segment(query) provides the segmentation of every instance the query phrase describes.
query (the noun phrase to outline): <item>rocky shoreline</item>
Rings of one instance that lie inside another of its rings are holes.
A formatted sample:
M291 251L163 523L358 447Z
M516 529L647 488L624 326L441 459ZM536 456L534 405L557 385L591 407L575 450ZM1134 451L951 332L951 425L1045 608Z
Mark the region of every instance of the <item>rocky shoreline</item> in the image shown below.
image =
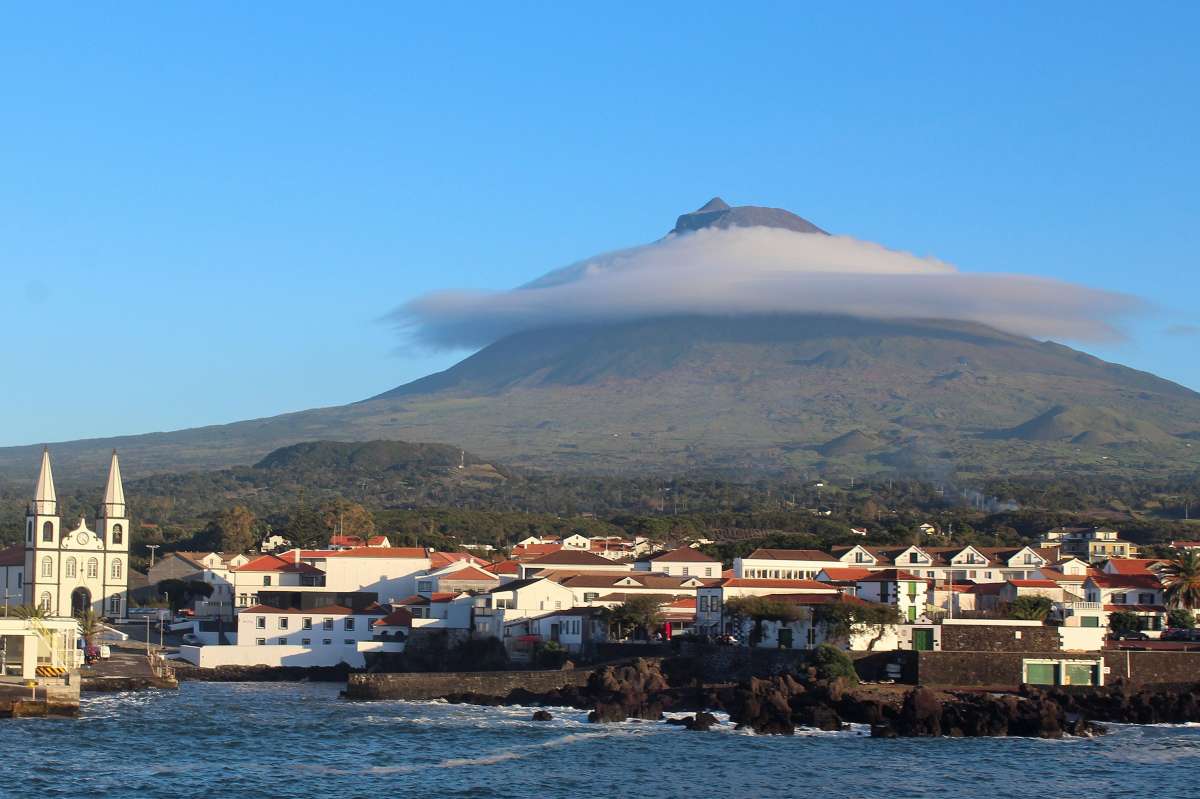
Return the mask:
M589 722L602 723L638 719L662 721L665 713L691 712L693 717L670 720L693 730L709 729L718 722L708 711L726 711L732 723L760 734L792 735L798 727L840 731L850 724L869 725L872 737L985 737L1008 736L1052 738L1102 735L1106 729L1096 722L1143 723L1200 722L1200 686L1133 690L1121 684L1104 688L1039 690L1025 686L1019 693L1005 694L975 691L937 691L924 687L856 685L843 678L821 679L813 673L791 674L724 685L706 685L680 671L677 664L639 660L625 666L608 666L594 672L586 685L538 693L517 689L502 697L466 693L446 695L446 701L487 705L566 706L589 710Z

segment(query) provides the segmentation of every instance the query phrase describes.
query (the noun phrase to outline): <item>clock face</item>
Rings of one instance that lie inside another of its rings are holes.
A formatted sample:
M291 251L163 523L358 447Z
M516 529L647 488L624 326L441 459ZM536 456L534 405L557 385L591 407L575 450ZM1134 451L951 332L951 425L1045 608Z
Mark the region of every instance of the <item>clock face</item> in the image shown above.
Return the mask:
M85 545L89 542L89 537L88 533L84 532L80 532L76 539L79 545Z

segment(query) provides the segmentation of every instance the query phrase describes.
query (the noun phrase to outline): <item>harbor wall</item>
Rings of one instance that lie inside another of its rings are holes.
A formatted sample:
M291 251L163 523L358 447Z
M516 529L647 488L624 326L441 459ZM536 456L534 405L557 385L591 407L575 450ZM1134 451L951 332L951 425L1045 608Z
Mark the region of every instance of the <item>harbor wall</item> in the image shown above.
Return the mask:
M588 669L569 669L557 671L525 671L380 673L376 674L349 674L345 696L351 699L381 699L424 700L440 698L454 694L471 693L487 696L502 697L519 688L534 692L544 692L568 687L585 685L592 672Z

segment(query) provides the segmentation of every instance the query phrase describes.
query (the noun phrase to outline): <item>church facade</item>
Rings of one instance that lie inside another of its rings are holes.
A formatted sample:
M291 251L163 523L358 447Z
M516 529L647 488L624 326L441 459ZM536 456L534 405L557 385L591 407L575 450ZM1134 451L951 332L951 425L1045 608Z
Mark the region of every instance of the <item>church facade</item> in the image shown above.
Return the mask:
M76 616L89 609L101 616L116 618L126 616L128 596L128 559L130 532L117 453L113 452L103 500L94 531L82 517L70 530L63 526L59 513L48 449L44 450L34 498L28 509L26 518L23 598L25 604L39 606L54 616Z

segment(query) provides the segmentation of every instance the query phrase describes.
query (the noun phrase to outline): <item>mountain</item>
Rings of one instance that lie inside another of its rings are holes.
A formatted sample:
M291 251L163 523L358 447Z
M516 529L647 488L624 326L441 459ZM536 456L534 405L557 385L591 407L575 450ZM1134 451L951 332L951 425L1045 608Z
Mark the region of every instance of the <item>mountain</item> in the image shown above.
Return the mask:
M94 477L102 473L110 448L118 448L127 471L143 474L252 464L277 448L315 440L352 442L382 439L456 443L483 458L525 468L601 473L648 471L796 469L861 473L894 469L926 475L994 475L1135 469L1151 472L1196 468L1200 442L1200 395L1156 376L1105 361L1059 344L1007 333L973 322L926 319L875 319L809 314L673 315L605 322L563 324L506 335L452 367L356 403L206 428L53 445L56 474ZM705 228L767 226L824 236L818 227L782 209L731 207L717 197L694 213L681 215L670 237ZM37 447L0 449L0 474L32 479ZM352 469L355 460L341 452L330 463ZM546 284L568 279L560 269Z

